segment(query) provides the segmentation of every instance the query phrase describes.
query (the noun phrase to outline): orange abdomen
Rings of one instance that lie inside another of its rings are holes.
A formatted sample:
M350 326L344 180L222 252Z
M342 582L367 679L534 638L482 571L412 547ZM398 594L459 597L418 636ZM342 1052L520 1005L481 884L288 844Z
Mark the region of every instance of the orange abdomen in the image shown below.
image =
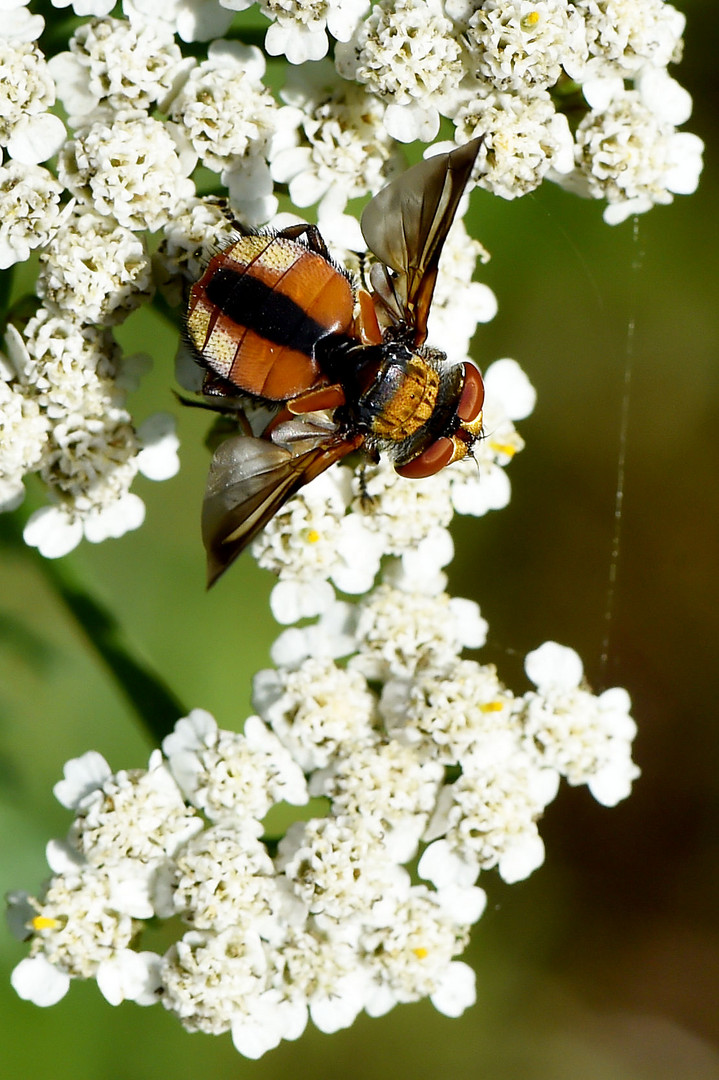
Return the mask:
M271 400L284 401L313 386L323 375L314 355L318 341L330 334L348 332L352 325L354 299L349 280L321 255L284 236L246 236L212 258L204 275L191 289L187 326L190 339L206 367L242 390Z

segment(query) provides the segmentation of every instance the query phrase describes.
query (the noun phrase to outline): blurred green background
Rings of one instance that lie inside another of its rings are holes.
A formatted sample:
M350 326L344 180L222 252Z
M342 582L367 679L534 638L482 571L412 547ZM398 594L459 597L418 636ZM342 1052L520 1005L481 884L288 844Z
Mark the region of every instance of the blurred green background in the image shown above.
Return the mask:
M6 933L0 936L0 1077L86 1080L313 1077L469 1077L490 1080L718 1080L719 1072L719 938L717 634L719 603L719 387L717 290L716 49L714 4L687 0L686 56L676 75L694 96L695 113L688 127L707 141L705 169L699 192L615 229L602 224L600 205L584 203L547 184L538 194L510 204L477 193L474 232L494 255L482 276L498 293L500 315L477 334L475 356L483 366L503 355L518 359L539 391L536 413L519 427L528 447L509 468L514 495L509 509L479 520L457 519L451 592L477 599L490 624L490 641L478 658L494 662L515 692L525 688L521 656L548 638L576 647L596 690L619 683L630 690L640 731L634 751L643 773L630 800L610 812L581 790L562 789L542 824L547 862L529 881L508 888L492 873L485 877L490 900L468 957L478 972L478 1006L454 1022L425 1005L403 1006L381 1020L360 1019L350 1030L326 1037L313 1030L256 1063L239 1058L228 1039L186 1034L161 1008L109 1007L93 985L75 984L63 1002L45 1012L15 998L8 973L27 951ZM147 505L147 524L121 540L79 547L65 564L117 617L128 639L188 706L208 707L224 727L239 726L247 714L251 675L266 663L276 629L266 607L272 580L246 557L207 595L198 521L207 464L205 414L178 408L171 394L176 338L166 324L145 315L131 318L118 334L126 348L149 350L156 364L132 403L137 420L161 408L178 414L182 471L170 482L135 484ZM38 557L14 543L9 521L0 519L0 829L2 889L37 889L45 875L44 844L65 832L70 819L51 794L65 761L93 747L116 768L144 765L150 748L132 712L57 597ZM633 351L622 542L607 664L602 664L625 366ZM16 516L20 524L38 502L36 489Z

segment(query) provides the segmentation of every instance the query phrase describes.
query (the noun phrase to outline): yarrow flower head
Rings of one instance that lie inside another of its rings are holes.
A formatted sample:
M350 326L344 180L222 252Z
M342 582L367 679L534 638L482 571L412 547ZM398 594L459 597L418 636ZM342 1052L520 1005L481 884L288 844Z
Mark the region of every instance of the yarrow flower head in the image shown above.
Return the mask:
M93 19L78 26L69 43L69 51L59 53L50 60L49 66L58 88L58 94L70 116L73 127L82 125L90 118L111 118L114 113L125 111L147 111L156 106L163 112L195 63L191 58L185 59L175 41L170 25L161 21L135 22L109 17Z
M637 772L629 753L634 730L626 692L616 688L597 697L581 685L582 663L573 651L550 642L527 656L527 670L537 689L517 698L500 682L494 669L460 657L462 636L450 635L443 646L394 671L391 663L374 666L371 685L362 674L365 631L359 631L349 669L328 658L260 673L254 701L266 721L251 715L242 734L222 730L204 709L182 718L144 769L115 772L93 751L68 763L55 795L74 815L66 840L47 847L52 877L38 897L13 893L10 914L18 935L30 939L30 956L16 967L12 982L20 995L47 1006L64 995L75 978L93 978L108 1001L162 1002L189 1029L215 1034L229 1030L239 1051L252 1058L301 1033L309 1018L325 1033L349 1025L362 1010L379 1016L397 1003L429 998L440 1011L455 1017L475 1001L474 973L459 959L487 900L476 878L495 866L507 883L530 875L545 858L538 822L564 776L609 806L626 795ZM267 834L267 816L280 801L303 804L310 793L327 801L320 815L296 821L274 838ZM174 920L175 938L162 954L140 949L143 926L149 920ZM395 627L374 623L379 654L391 656Z
M41 269L38 278L38 294L48 306L59 312L74 309L76 318L84 323L107 326L122 321L130 312L149 300L154 292L149 255L142 237L117 224L115 219L86 211L76 212L64 221L40 256Z
M208 49L208 59L192 70L171 105L170 115L182 125L201 162L216 172L231 167L236 160L252 153L265 157L276 126L277 104L262 82L265 71L265 60L259 49L230 42L213 42Z
M282 99L296 110L298 133L292 145L277 147L272 156L271 169L274 180L288 182L291 201L301 208L339 190L345 200L378 191L389 178L400 170L399 155L395 144L383 125L384 110L379 100L356 83L340 79L329 62L324 61L313 66L309 74L300 69L291 70L282 93Z
M34 42L18 42L2 38L0 44L0 145L5 147L12 158L26 165L45 161L57 151L65 138L65 129L61 120L49 111L55 100L55 86L42 53Z
M164 479L178 469L173 420L165 416L160 424L150 417L144 429L134 429L124 405L125 387L134 385L133 368L145 366L144 359L123 358L107 330L60 315L43 306L26 327L24 340L15 330L9 335L13 363L7 367L9 387L33 405L26 406L46 430L41 452L28 458L24 471L37 470L51 494L52 504L33 513L25 526L25 541L49 557L59 557L75 547L83 535L96 542L140 526L144 516L144 503L128 489L140 468L154 479ZM14 476L15 493L22 498L21 475L16 465ZM143 454L151 449L151 454L143 461Z
M264 15L272 21L265 38L265 49L270 56L284 55L291 64L299 65L309 61L320 61L328 52L328 32L338 41L348 41L358 19L370 8L369 0L315 0L310 5L298 0L261 0L260 7ZM221 6L236 11L244 10L252 4L255 0L220 0Z
M486 0L469 18L466 33L467 46L476 63L475 78L499 91L525 92L530 95L554 86L565 72L564 64L576 68L587 51L582 20L574 8L560 0Z
M380 0L349 41L338 46L335 53L338 72L345 78L354 79L365 85L386 104L385 125L392 137L409 142L418 137L428 142L437 135L440 111L447 110L463 73L459 42L455 36L452 22L444 14L439 0L419 4L414 0Z
M194 194L194 186L188 175L195 165L196 155L179 136L176 130L150 117L115 120L109 124L98 121L78 131L75 138L67 143L61 153L58 165L59 177L66 187L84 203L95 207L101 214L113 216L119 224L133 230L146 229L155 230L165 223L187 198Z
M678 132L646 101L647 93L642 94L641 90L622 92L613 97L606 109L590 112L581 122L577 131L576 158L579 180L592 196L606 198L608 203L604 216L609 223L617 223L633 213L644 212L656 204L672 202L673 193L691 193L696 189L701 169L702 144L698 137L689 132Z
M9 161L7 165L0 166L0 270L4 270L16 263L28 259L31 250L43 246L53 235L61 219L60 197L64 188L47 169L37 165L24 165L15 161Z

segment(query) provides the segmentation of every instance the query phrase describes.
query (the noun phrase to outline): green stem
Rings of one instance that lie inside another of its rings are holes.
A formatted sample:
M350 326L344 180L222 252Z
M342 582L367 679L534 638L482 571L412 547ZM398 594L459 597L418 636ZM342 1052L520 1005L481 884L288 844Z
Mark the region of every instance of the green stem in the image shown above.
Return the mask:
M72 578L67 565L41 558L44 574L81 628L90 644L103 661L150 736L153 743L159 745L164 737L171 732L178 718L187 714L187 710L165 683L146 663L134 654L115 617Z
M0 272L0 314L3 324L3 333L6 313L8 308L14 280L15 270L14 266Z
M173 728L178 718L187 714L187 710L165 683L133 650L114 615L79 583L65 560L48 560L38 555L36 561L43 575L82 631L93 650L102 660L149 734L153 745L158 745ZM17 532L7 520L3 531ZM18 531L18 546L22 545Z

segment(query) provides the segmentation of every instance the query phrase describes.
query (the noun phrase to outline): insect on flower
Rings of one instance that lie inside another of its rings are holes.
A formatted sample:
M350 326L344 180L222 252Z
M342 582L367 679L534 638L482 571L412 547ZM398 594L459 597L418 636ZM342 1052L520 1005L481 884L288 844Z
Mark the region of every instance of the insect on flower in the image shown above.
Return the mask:
M243 235L211 259L205 272L191 289L187 317L188 342L205 371L203 394L231 400L245 395L278 409L259 437L249 433L230 436L217 448L211 464L202 513L202 533L208 557L208 581L211 585L293 494L334 463L360 448L374 461L387 451L400 475L411 478L427 477L468 454L481 433L484 390L480 372L471 364L448 365L444 352L425 344L428 317L442 249L483 140L476 139L457 149L419 162L378 193L364 209L360 225L368 247L377 260L370 269L368 289L356 286L347 272L333 262L317 227L303 223L272 233Z

